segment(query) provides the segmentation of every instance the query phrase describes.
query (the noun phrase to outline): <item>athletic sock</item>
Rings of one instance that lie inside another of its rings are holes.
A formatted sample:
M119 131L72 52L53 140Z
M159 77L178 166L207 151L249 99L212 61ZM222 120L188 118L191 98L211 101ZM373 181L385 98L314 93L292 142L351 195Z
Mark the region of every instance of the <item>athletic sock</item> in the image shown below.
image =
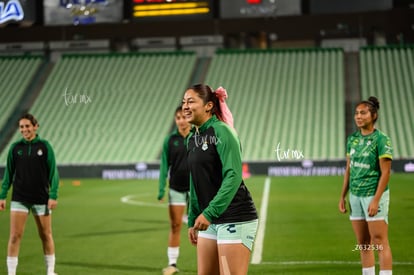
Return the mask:
M178 257L179 257L179 247L168 247L167 252L169 262L169 266L170 265L176 266Z
M363 268L362 269L362 275L375 275L375 266L371 266L373 267Z
M380 271L379 275L392 275L392 270L380 270Z
M45 262L47 270L47 274L50 275L54 275L55 263L55 255L53 254L51 255L44 255Z
M7 265L8 271L8 275L16 275L16 271L18 263L18 257L9 257L8 255L7 260Z

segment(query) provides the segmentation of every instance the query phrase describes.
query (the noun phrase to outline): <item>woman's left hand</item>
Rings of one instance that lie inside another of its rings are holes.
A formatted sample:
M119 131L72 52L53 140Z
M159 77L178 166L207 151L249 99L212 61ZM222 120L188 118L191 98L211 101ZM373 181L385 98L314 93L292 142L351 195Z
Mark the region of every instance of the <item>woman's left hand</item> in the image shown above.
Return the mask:
M57 206L57 200L49 199L48 202L48 209L52 209L51 210L56 208Z
M370 203L368 207L368 215L371 217L375 216L378 212L379 204L379 202L373 199Z

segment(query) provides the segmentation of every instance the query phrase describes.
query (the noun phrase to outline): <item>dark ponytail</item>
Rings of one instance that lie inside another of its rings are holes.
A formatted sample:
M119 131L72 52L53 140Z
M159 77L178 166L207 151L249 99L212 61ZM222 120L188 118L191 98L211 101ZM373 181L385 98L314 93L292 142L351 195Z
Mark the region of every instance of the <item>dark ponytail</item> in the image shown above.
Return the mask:
M224 122L233 128L234 128L233 122L233 118L232 114L226 103L227 96L228 98L227 92L222 86L214 90L209 86L204 84L197 84L188 88L187 90L191 89L191 90L195 91L203 101L204 105L211 101L213 103L213 107L210 113L216 115L218 119Z
M219 116L221 115L221 111L220 107L219 100L216 96L213 89L208 85L204 84L196 84L186 89L188 90L190 89L196 92L201 99L202 99L204 104L206 104L211 101L212 103L213 101L213 107L211 111L212 114L215 114Z

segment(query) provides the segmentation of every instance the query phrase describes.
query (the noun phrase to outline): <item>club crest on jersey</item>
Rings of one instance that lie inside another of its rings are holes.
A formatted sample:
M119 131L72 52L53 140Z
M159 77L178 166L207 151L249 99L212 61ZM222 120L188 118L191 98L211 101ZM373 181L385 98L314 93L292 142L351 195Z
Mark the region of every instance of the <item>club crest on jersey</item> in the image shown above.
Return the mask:
M203 143L202 147L201 147L203 151L206 151L208 149L208 145L206 141L205 143Z
M40 148L37 152L38 157L39 156L42 156L43 154L43 152Z

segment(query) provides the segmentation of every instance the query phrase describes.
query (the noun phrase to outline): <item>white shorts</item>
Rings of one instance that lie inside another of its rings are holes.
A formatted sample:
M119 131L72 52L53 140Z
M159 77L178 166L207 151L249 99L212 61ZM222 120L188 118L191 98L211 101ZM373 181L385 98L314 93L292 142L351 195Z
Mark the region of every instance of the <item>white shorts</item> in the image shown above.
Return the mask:
M231 223L219 224L210 224L206 231L198 231L198 237L215 240L217 241L217 244L233 244L240 243L246 246L250 251L252 250L254 241L256 236L258 225L258 219L252 221Z
M33 204L25 203L14 201L12 201L10 207L11 211L23 212L28 213L32 210L33 215L41 216L45 216L50 215L52 211L49 209L47 204Z
M384 220L388 225L388 221L389 203L390 197L389 190L386 190L382 195L379 202L379 206L378 213L372 217L368 215L368 207L374 196L362 197L355 196L351 192L349 199L350 203L350 220L364 220L368 221Z
M169 191L169 205L186 206L189 198L189 192L181 192L174 190L170 188Z

